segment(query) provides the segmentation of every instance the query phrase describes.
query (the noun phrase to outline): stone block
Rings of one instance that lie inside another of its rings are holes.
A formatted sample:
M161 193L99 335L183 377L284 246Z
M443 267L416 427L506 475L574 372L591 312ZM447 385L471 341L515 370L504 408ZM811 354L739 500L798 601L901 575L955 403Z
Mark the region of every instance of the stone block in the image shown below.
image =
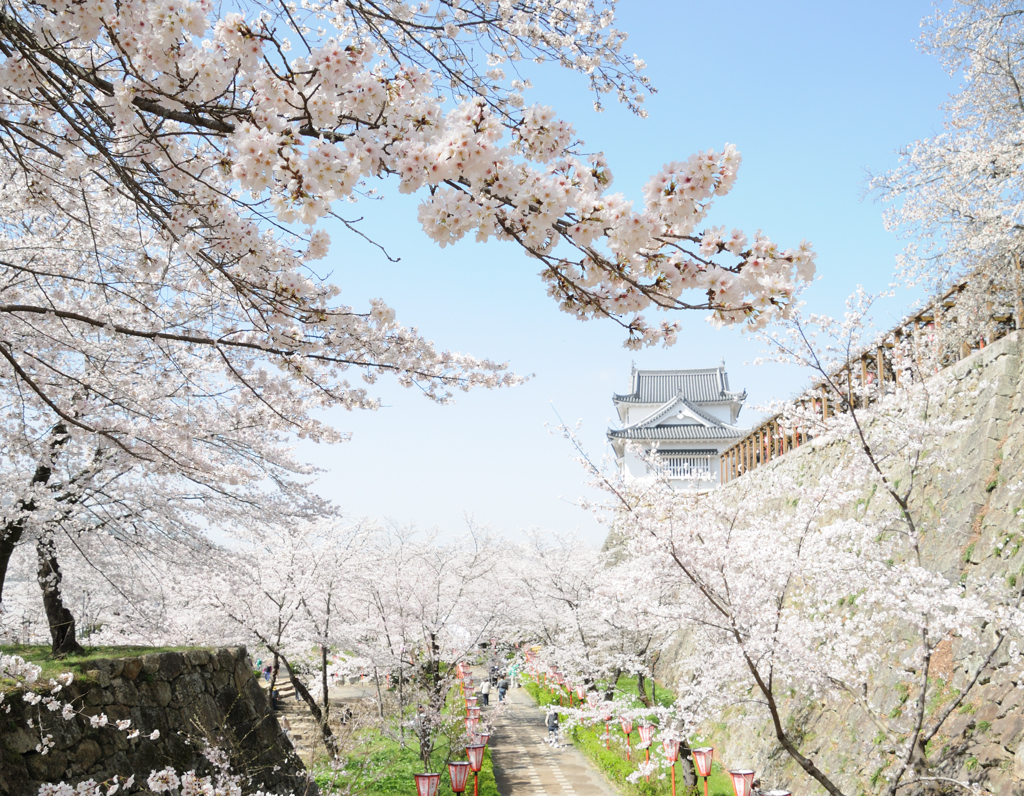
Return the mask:
M91 669L86 672L86 677L96 682L100 687L104 688L109 687L111 680L107 669Z
M63 776L67 765L67 757L62 751L51 751L47 754L31 753L24 756L24 761L31 776L35 779L42 781L55 781Z
M981 766L985 768L996 766L1003 762L1011 759L1011 755L1000 744L994 743L987 743L976 747L972 750L972 754L978 761Z
M1012 776L1007 778L996 792L998 796L1024 796L1024 784L1018 779Z
M954 718L946 723L944 732L949 738L957 739L963 736L975 723L974 714L955 714Z
M224 713L213 697L207 694L202 694L186 709L182 713L186 725L190 734L206 735L211 734L218 734L224 725Z
M138 691L134 683L131 680L120 678L112 680L110 690L115 704L131 707L138 704Z
M231 675L227 672L218 670L211 673L210 678L210 682L216 691L225 687L226 687L231 680Z
M1019 744L1013 758L1013 773L1016 778L1024 780L1024 744Z
M163 655L157 653L145 654L141 659L143 671L147 674L154 675L159 671Z
M43 719L44 732L52 736L52 741L56 750L68 750L81 740L84 734L79 722L75 721L66 721L58 715L45 715Z
M988 702L980 707L974 715L975 723L986 722L992 723L1001 715L1002 711L1000 705L992 702Z
M232 650L227 648L222 648L217 651L216 656L218 664L218 668L230 672L234 672L235 661L235 657Z
M101 706L107 703L106 699L109 695L98 685L91 687L85 695L84 701L86 705L96 707Z
M175 679L185 669L185 657L180 653L174 651L169 653L164 653L159 656L159 664L158 673L160 678L169 681Z
M990 731L992 739L1009 748L1015 749L1018 740L1024 730L1024 715L1017 713L1012 713L996 721L992 725Z
M74 761L80 767L85 774L99 761L103 754L102 749L96 741L87 738L80 743L74 753Z
M143 662L141 658L137 656L129 658L123 660L123 677L129 680L134 680L142 670Z
M157 680L151 686L151 697L156 704L161 707L166 707L170 702L172 698L172 688L169 682Z
M110 722L122 721L130 719L130 707L120 704L110 704L106 709L106 713Z
M1024 704L1024 689L1014 687L1003 697L1000 703L1004 713L1015 710L1020 710Z
M3 737L3 742L6 747L17 754L24 754L34 750L39 741L38 736L32 734L24 727L19 724L14 727L12 731L6 733Z
M205 693L205 683L201 675L195 671L181 676L173 683L172 688L173 695L172 699L172 703L176 702L178 707L185 707L191 705L201 694Z
M194 649L188 650L184 653L185 660L192 666L206 666L210 661L210 655L206 650L198 649Z

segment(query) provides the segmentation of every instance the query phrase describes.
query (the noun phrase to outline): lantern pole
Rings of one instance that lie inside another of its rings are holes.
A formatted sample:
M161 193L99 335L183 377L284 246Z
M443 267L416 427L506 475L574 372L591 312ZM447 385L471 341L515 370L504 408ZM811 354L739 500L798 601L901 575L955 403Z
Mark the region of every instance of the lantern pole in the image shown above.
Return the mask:
M663 740L663 748L667 758L670 762L672 790L672 796L676 796L675 773L675 766L678 756L680 742L676 739L667 738Z
M621 727L627 742L627 761L631 761L631 741L630 736L632 729L632 720L625 717L620 717Z

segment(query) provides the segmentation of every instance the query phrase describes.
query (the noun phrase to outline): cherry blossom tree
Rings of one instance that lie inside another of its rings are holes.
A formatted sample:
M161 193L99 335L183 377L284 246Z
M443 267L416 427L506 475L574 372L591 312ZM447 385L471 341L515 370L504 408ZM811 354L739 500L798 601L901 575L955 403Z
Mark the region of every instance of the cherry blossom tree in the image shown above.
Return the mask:
M1012 303L1011 312L1017 312L1021 287L1021 229L1024 222L1020 176L1022 157L1017 145L1023 107L1022 98L1022 10L1011 0L961 0L943 5L924 21L920 49L937 57L950 75L961 75L961 87L945 105L944 131L914 142L901 151L901 165L893 171L875 176L870 185L884 199L894 205L887 215L887 224L910 241L902 259L905 275L934 289L946 288L968 274L979 272L973 287L992 279L1004 294L1002 300Z
M190 336L195 345L212 345L229 357L248 348L303 363L308 379L350 363L374 369L373 357L342 355L342 339L371 333L350 310L330 308L336 290L302 276L303 263L326 255L328 239L312 225L333 212L332 202L357 195L365 178L394 174L402 191L428 190L419 216L427 233L444 246L470 233L515 241L540 262L550 291L563 308L584 318L599 315L623 320L632 341L650 343L673 335L673 326L651 327L636 313L648 306L716 309L724 320L760 322L783 308L795 280L808 277L813 257L807 247L783 252L759 234L752 244L742 232L696 232L713 197L729 192L740 160L733 146L670 164L645 187L645 207L638 213L621 195L605 195L612 176L602 157L581 160L575 153L573 128L544 107L523 107L527 81L508 78L502 66L527 58L555 62L585 74L597 96L611 92L639 111L642 61L622 55L624 35L612 28L615 4L550 2L382 3L312 4L300 10L278 3L250 4L220 18L202 1L137 9L9 2L0 21L5 92L1 128L14 179L29 196L52 207L52 193L80 196L88 209L103 195L126 199L136 223L152 232L141 262L160 279L173 251L193 279L167 283L169 287L194 284L207 299L206 285L247 316L243 326ZM116 334L149 337L165 330L119 323L107 313L65 316L61 308L41 308L69 323L113 327ZM5 308L21 319L36 310L21 306ZM282 225L303 225L308 232L294 237ZM688 289L704 294L692 302L679 297ZM576 256L554 254L559 241ZM391 316L382 304L375 320Z
M457 664L474 660L482 645L514 637L518 629L510 608L513 584L504 574L509 563L510 547L494 534L471 523L463 535L442 542L435 534L419 534L411 527L383 526L370 545L368 559L355 586L358 641L355 651L370 664L377 691L382 730L404 744L410 721L421 758L428 771L438 738L444 733L455 739L465 735L462 713L445 710L451 690L456 687ZM387 687L393 689L394 705L384 698Z

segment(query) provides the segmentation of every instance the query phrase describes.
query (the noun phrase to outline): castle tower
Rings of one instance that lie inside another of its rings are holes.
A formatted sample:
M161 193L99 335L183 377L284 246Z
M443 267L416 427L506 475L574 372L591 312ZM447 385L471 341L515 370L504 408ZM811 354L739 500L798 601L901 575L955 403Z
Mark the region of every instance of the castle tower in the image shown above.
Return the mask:
M720 484L720 454L745 435L748 429L738 427L737 422L747 392L731 392L724 362L718 368L678 370L639 370L633 367L630 393L612 395L622 428L607 430L621 470L637 477L651 474L652 465L675 482L704 489ZM637 443L646 452L656 449L651 465L625 447L631 442Z

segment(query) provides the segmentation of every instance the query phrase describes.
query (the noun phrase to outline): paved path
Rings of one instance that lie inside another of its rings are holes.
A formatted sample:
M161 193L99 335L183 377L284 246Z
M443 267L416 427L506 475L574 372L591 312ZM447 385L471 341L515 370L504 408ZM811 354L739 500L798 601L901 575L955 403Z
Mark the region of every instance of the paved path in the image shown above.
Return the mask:
M494 721L495 733L489 743L499 792L503 796L616 796L616 792L581 753L570 745L555 749L548 745L544 715L525 689L511 689L507 696L508 705ZM496 691L491 698L496 699Z

